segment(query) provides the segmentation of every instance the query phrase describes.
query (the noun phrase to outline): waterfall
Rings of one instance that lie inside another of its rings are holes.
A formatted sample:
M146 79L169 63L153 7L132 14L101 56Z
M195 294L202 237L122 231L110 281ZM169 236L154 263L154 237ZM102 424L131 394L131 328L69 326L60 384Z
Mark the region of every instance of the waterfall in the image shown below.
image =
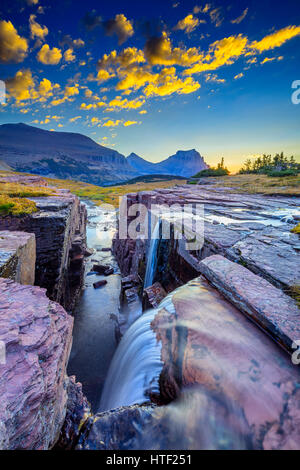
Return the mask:
M160 220L157 220L152 233L151 238L150 245L148 253L146 270L144 284L144 288L151 286L153 282L157 267L157 252L158 246L160 239L159 237L160 233L160 227L161 225Z
M150 392L159 393L159 385L158 381L162 365L160 358L161 354L161 348L151 327L151 323L159 309L164 308L171 313L175 311L172 301L173 292L162 301L157 309L152 309L146 312L133 323L122 338L116 351L109 369L101 399L99 411L104 411L122 406L143 403L148 400L147 396Z

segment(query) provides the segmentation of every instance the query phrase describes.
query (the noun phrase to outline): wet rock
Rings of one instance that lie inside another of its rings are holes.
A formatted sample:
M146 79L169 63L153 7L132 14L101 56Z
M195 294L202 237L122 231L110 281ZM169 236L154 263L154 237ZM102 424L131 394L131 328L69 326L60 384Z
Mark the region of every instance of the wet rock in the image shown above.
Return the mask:
M96 289L101 287L107 284L107 281L105 280L102 280L98 281L94 283L93 282L93 287Z
M130 276L123 277L121 281L122 290L124 291L127 289L138 286L140 283L140 282L137 276L133 275L128 275Z
M76 447L77 450L126 450L134 448L134 442L139 432L140 427L144 425L153 410L153 406L149 406L133 405L134 406L123 407L116 410L99 413L89 419L85 430L82 434Z
M67 392L68 397L66 415L59 437L58 441L55 446L55 450L71 450L75 447L89 417L91 417L91 410L88 402L82 391L82 383L76 383L75 376L70 376L68 381Z
M187 388L194 386L200 387L208 396L215 392L229 407L237 405L247 426L251 431L251 440L255 449L298 449L300 442L299 413L300 388L299 367L293 364L289 355L284 351L267 335L226 300L202 278L197 278L176 291L172 297L173 309L160 309L152 324L153 328L162 344L161 358L164 364L160 377L161 399L167 402L181 396ZM231 417L229 412L226 423Z
M20 232L0 231L0 277L11 279L21 284L33 285L35 278L35 271L36 249L35 235L30 233Z
M112 249L109 247L105 247L100 250L103 252L110 252Z
M110 270L110 266L106 265L96 264L94 266L93 264L92 271L99 273L97 274L104 274L109 268Z
M125 291L125 298L128 304L131 304L139 300L139 288L137 287L133 287L128 289Z
M114 269L112 268L110 268L104 271L104 275L107 276L114 274Z
M156 282L151 286L144 288L143 293L143 310L145 310L151 308L157 308L160 303L164 298L167 294L165 290L163 288L160 283Z
M84 251L84 256L87 257L91 256L94 252L94 250L92 249L86 248Z
M273 339L290 353L294 353L293 342L300 338L300 311L295 301L286 295L267 281L256 275L247 269L240 265L232 262L219 255L215 255L207 258L200 263L200 268L202 273L226 298L260 327L264 329Z
M181 399L166 406L157 407L148 405L135 405L123 407L100 413L90 418L83 432L76 449L81 450L141 450L145 449L166 450L219 449L249 449L253 447L251 440L251 432L238 407L232 408L216 394L208 394L200 389L186 390Z
M20 285L10 280L0 278L0 340L5 344L6 354L5 360L0 362L0 393L1 397L0 406L0 440L3 449L47 449L53 446L57 440L66 415L68 378L66 374L66 368L72 341L72 334L73 318L58 304L49 300L46 296L45 290L38 287Z

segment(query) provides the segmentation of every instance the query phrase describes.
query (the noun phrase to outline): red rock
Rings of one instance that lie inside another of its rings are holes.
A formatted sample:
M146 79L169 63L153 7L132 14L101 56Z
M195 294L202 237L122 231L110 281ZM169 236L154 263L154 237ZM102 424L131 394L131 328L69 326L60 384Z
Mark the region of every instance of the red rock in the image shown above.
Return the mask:
M92 271L99 273L97 274L104 274L109 268L110 270L110 266L106 265L96 264L94 266L93 264Z
M214 286L233 304L262 328L277 342L291 354L294 352L293 343L300 338L300 311L294 300L268 282L237 263L232 262L219 255L214 255L203 260L199 265L201 272L210 282Z
M276 343L225 299L203 279L198 278L177 290L171 299L176 312L162 308L155 318L152 325L162 343L162 351L161 358L164 364L160 379L161 398L167 401L172 400L192 386L199 386L208 395L214 393L227 404L237 405L246 421L246 425L251 431L251 438L255 449L298 449L300 445L300 412L299 408L300 392L299 367L293 364L289 355L279 347Z
M143 289L143 309L145 310L151 308L157 308L161 302L167 294L165 290L163 288L160 283L156 282L153 285Z
M38 287L28 286L22 286L10 280L0 278L0 339L6 346L6 360L0 364L0 449L49 449L56 441L65 418L67 405L67 392L68 378L66 374L66 367L69 355L72 339L73 318L58 304L49 300L45 294L45 290Z
M93 282L93 286L95 289L103 286L107 284L107 281L105 280L102 280L98 281L94 283Z
M21 284L33 285L35 280L36 243L35 240L35 235L31 233L21 232L0 231L0 277L11 279Z

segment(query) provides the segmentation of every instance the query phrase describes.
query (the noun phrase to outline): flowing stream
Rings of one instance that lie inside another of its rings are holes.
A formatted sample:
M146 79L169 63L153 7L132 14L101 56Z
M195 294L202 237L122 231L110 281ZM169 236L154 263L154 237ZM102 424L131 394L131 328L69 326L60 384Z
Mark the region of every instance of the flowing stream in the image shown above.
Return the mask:
M118 326L117 322L120 308L120 300L121 278L117 264L111 252L102 250L110 250L114 233L116 229L115 221L116 215L114 211L106 211L87 201L88 218L87 231L87 245L96 251L87 259L84 290L74 312L74 319L73 342L68 368L68 375L76 375L76 379L83 384L83 390L94 410L98 405L109 366L117 345L116 331ZM99 263L114 267L114 274L106 277L90 273L93 264ZM104 278L108 283L98 289L94 289L93 283Z

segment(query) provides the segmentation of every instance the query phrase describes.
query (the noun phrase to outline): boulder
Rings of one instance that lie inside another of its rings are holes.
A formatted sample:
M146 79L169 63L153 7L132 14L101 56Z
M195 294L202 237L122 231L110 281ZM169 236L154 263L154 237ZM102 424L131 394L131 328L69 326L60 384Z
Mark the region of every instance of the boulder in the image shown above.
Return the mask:
M97 272L99 274L104 274L109 268L110 270L110 266L106 265L96 264L94 264L92 268L93 273L94 272Z
M93 287L96 289L101 287L107 284L107 281L105 280L102 280L98 281L94 283L93 282Z
M254 449L298 449L300 444L299 411L300 390L299 367L293 364L290 356L283 350L267 335L226 300L201 277L191 281L186 285L176 290L172 297L173 308L161 308L151 324L162 345L161 358L164 364L160 376L160 385L161 401L166 403L180 397L185 390L197 386L209 396L216 394L226 404L228 411L238 406L240 419L245 420L246 427L251 430L251 441ZM232 412L229 411L225 422L229 423Z

